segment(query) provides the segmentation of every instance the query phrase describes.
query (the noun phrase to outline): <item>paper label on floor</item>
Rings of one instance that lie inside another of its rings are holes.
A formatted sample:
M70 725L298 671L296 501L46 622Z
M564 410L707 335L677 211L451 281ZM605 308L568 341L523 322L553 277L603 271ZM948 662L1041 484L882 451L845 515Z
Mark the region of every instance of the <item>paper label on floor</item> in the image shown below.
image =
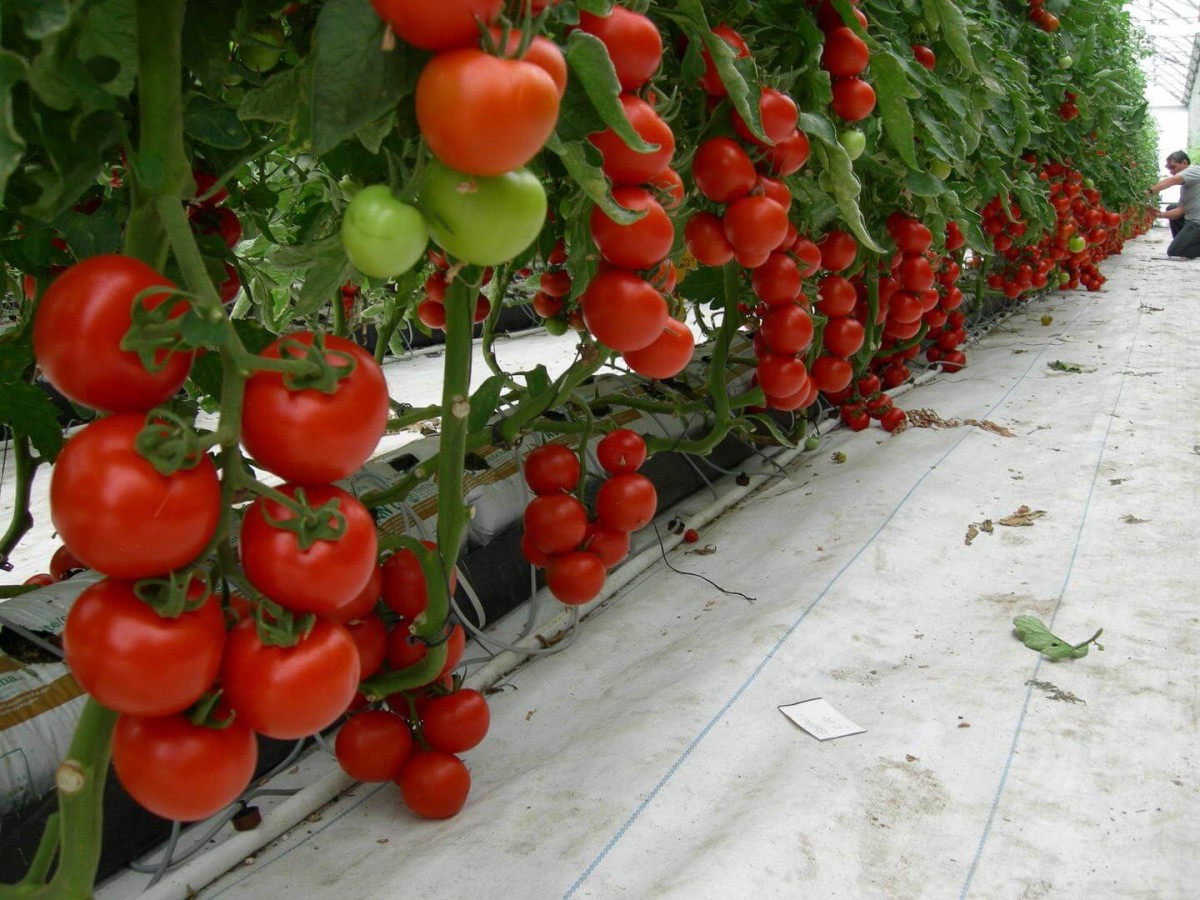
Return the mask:
M780 711L804 730L820 741L862 733L867 731L840 713L827 701L821 698L814 698L786 706L779 707Z

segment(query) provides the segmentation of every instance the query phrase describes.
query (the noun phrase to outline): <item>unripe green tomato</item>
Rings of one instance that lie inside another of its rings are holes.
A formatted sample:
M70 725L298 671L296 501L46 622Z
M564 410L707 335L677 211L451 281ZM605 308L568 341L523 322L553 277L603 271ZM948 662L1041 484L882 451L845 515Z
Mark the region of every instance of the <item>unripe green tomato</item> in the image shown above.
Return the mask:
M1060 285L1067 284L1070 280L1070 274L1064 271L1060 272L1058 278Z
M808 436L805 441L805 451L813 451L819 448L820 444L820 435L815 433Z
M1057 59L1057 64L1060 69L1066 70L1071 68L1073 64L1073 59L1070 55L1064 54Z
M568 323L565 320L557 318L544 319L543 325L547 333L556 336L560 336L566 333L569 329Z
M950 163L940 159L935 158L929 162L929 173L935 177L943 180L949 177L952 173L953 169Z
M376 278L391 278L410 270L423 255L429 238L428 228L420 212L398 200L387 185L374 185L361 190L346 207L341 230L343 245L350 260L364 275Z
M843 147L851 160L856 160L861 156L866 147L866 138L862 131L855 129L847 129L839 132L838 137L839 142Z
M239 54L242 62L248 69L260 73L269 72L278 65L284 44L284 36L282 28L278 22L272 21L247 33L248 40L239 45Z
M460 260L480 266L494 266L512 259L531 245L541 231L547 211L547 200L544 188L538 177L524 167L496 176L474 176L455 171L436 159L427 164L425 181L420 200L432 237L446 252Z
M1083 251L1087 245L1086 240L1082 237L1077 235L1071 238L1068 242L1068 248L1071 253L1078 253Z
M1093 179L1089 177L1085 177L1083 181L1083 186L1087 189L1091 190L1095 188L1095 184Z

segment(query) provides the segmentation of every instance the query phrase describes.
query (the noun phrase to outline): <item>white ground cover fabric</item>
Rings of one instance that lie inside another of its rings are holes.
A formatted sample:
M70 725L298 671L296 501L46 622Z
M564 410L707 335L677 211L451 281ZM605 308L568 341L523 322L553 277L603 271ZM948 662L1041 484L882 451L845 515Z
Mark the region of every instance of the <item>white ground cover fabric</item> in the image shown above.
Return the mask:
M708 555L672 548L671 564L756 598L751 602L655 564L586 619L571 648L513 672L493 697L490 737L466 757L475 784L465 810L448 822L420 822L404 810L394 785L359 785L207 887L181 870L154 896L183 896L188 884L203 898L632 898L1194 897L1200 876L1195 847L1200 808L1197 796L1197 504L1200 480L1200 264L1167 262L1157 229L1103 265L1110 282L1100 293L1057 294L1022 308L968 350L969 367L901 395L899 405L988 425L836 433L701 531ZM1104 627L1103 651L1052 664L1014 638L1012 619L1029 611L1073 643ZM819 743L783 716L777 707L820 696L866 731ZM130 874L106 884L100 898L135 897L147 879ZM307 784L328 776L329 759L318 755L291 778ZM999 523L1023 507L1045 513L1023 525Z

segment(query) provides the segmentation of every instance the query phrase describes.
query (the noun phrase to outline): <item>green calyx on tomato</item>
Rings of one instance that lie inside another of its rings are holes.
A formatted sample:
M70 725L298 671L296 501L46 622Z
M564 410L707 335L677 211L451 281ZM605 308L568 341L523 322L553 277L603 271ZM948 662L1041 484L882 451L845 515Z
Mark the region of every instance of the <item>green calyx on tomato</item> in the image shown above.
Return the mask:
M350 261L366 276L378 278L392 278L410 270L423 255L429 239L429 231L421 212L397 199L387 185L372 185L357 193L346 208L341 229L342 242Z
M847 129L839 132L838 137L839 142L846 151L851 160L855 160L859 158L865 150L866 146L866 138L863 132L857 129Z
M475 176L463 174L435 160L428 164L420 196L420 205L426 217L432 237L447 253L467 263L484 266L497 265L513 258L530 246L540 233L547 211L546 192L539 179L527 169L521 168L496 176Z

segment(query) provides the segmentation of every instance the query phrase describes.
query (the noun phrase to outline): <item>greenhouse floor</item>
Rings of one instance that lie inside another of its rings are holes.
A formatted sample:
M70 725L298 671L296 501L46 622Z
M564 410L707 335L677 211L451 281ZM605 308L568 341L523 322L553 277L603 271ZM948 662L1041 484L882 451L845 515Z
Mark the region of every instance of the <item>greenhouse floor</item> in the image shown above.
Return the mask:
M969 367L904 393L897 404L955 426L832 434L713 519L693 546L668 543L671 564L753 598L734 595L656 563L584 619L570 648L507 674L493 697L490 737L467 757L474 784L466 809L447 822L419 822L404 810L394 785L356 785L262 850L243 851L211 885L194 862L168 875L151 894L206 898L632 898L1195 897L1200 875L1195 839L1200 820L1196 762L1200 636L1195 589L1200 463L1200 264L1165 260L1166 232L1157 228L1103 265L1109 282L1099 293L1056 294L1019 308L968 349ZM1072 644L1105 629L1088 656L1051 663L1016 639L1013 618L1031 612ZM821 697L859 733L820 741L793 723L778 707ZM136 896L147 878L128 874L100 889L101 899ZM308 785L337 782L320 754L295 776ZM684 504L683 518L712 504L708 495Z

